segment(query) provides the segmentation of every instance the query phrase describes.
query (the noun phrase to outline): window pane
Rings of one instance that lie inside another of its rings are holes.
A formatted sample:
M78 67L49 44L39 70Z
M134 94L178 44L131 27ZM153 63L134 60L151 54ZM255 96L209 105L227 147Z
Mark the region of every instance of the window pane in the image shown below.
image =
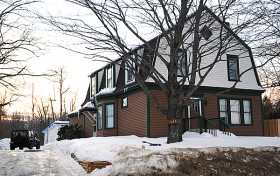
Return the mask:
M232 80L238 80L239 75L238 68L238 57L236 56L228 56L228 67L229 79Z
M99 106L98 109L98 115L97 113L98 117L97 121L98 123L98 129L102 129L102 106Z
M127 97L126 97L122 99L122 105L123 107L127 107L128 103L127 105Z
M93 97L95 94L95 88L96 90L95 86L96 88L95 84L96 86L96 81L95 77L96 76L92 77L91 84L92 82L91 91Z
M251 113L251 105L250 101L246 100L243 101L244 116L244 123L247 124L252 124Z
M241 123L240 118L240 113L236 112L231 112L231 123L234 124L240 124Z
M228 118L227 105L227 100L225 99L219 99L220 113L220 118L224 118L225 122L229 123L228 122Z
M113 84L112 79L113 81L112 76L112 70L113 72L112 65L111 67L107 69L107 86L108 88L113 87Z
M132 73L128 71L127 72L127 82L131 82L134 81L134 77Z
M200 30L202 31L200 31L205 40L207 40L211 37L213 33L212 32L209 28L210 27L205 26Z
M182 50L178 51L178 63L177 76L185 76L186 74L186 55L185 51L181 49Z
M251 113L244 113L244 123L247 124L252 124L251 117Z
M250 103L250 101L246 100L244 100L243 103L244 108L244 112L251 112Z
M220 107L220 111L227 111L227 106L226 101L227 103L226 99L220 99L219 101Z
M135 79L135 78L132 73L133 69L132 71L132 68L129 68L126 64L126 69L125 72L126 76L125 80L126 78L126 83L129 83L134 81ZM136 67L135 63L129 63L129 66L132 66L133 64L134 69ZM128 62L130 62L129 60Z
M113 128L114 126L114 105L112 104L108 105L106 105L106 128Z
M239 100L230 100L230 104L231 116L231 123L234 124L241 124L240 111L240 104Z

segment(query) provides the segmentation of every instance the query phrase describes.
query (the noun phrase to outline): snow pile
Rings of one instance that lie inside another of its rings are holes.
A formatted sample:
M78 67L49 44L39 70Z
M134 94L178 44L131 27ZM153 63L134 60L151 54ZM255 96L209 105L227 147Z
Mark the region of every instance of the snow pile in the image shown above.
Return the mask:
M0 150L9 150L10 148L10 139L8 138L3 138L5 139L1 139L0 142Z
M75 161L70 156L71 152L75 154L79 160L92 161L109 161L113 164L105 168L94 170L90 175L98 176L119 175L133 175L136 173L140 173L145 174L155 170L164 171L171 170L177 166L178 158L184 157L189 158L195 158L199 156L199 151L210 153L220 150L231 150L238 151L240 147L249 148L254 148L254 150L271 150L275 147L280 147L280 137L258 137L236 136L232 134L231 136L226 135L219 131L218 130L217 137L215 137L208 133L201 134L193 132L186 132L183 136L183 141L178 143L166 144L166 137L158 138L149 138L133 136L97 137L79 139L58 141L51 142L42 147L43 150L54 150L67 160ZM2 139L0 142L0 150L8 150L10 139ZM73 168L82 167L76 162L69 162L70 167ZM150 146L149 143L156 144L160 144L160 146ZM84 171L79 174L84 176Z
M280 147L280 141L278 137L243 137L231 135L231 136L226 135L219 131L216 138L208 133L201 134L193 132L186 132L183 136L183 141L179 143L166 144L166 137L160 138L142 138L135 136L102 137L96 137L81 139L59 141L50 143L45 146L45 148L56 150L65 154L66 155L73 153L81 160L92 161L108 161L112 162L112 165L100 170L94 170L90 175L117 175L122 173L126 173L128 174L148 172L152 170L167 170L176 166L177 159L175 154L181 154L187 148L199 148L204 151L207 152L215 151L215 147L228 149L227 148L241 147L250 148L270 146ZM189 150L183 154L192 157L196 157L196 153ZM150 146L149 143L158 144L162 146ZM143 141L148 142L148 143L143 143Z

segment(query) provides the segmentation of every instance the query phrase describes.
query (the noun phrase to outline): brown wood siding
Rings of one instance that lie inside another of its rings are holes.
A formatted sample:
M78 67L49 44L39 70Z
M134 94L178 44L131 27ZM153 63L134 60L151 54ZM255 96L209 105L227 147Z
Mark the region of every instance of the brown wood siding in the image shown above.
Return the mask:
M218 104L217 96L212 94L206 94L204 95L208 98L204 101L204 116L209 119L217 118L219 115L218 110L218 106L217 102Z
M236 99L250 99L252 103L252 113L253 125L244 126L232 125L231 128L231 132L235 134L236 135L244 135L242 136L249 135L261 136L263 135L262 124L262 115L261 104L261 100L260 96L250 96L230 95L222 95L224 96L220 96L220 97ZM205 105L204 112L205 117L210 118L208 119L220 117L219 116L218 111L218 97L214 94L206 94L207 98L207 105ZM217 121L214 122L218 125Z
M69 118L70 124L70 125L74 125L77 124L82 126L82 130L84 131L85 135L85 137L92 137L93 135L93 129L94 131L93 127L94 128L92 123L86 118L84 114L79 114L79 117L77 116Z
M261 103L261 99L259 96L255 96L253 97L245 97L248 98L252 98L252 112L253 126L232 126L230 131L237 135L248 135L261 136L263 135L262 124L262 116Z
M122 108L121 105L121 101L122 97L121 96L118 100L118 135L135 135L143 137L147 135L147 130L146 126L147 122L146 117L147 119L146 108L146 95L142 92L137 92L139 93L132 94L127 96L128 100L128 107L126 108Z
M150 102L150 137L166 137L168 133L168 121L166 115L165 115L158 111L154 104L152 100ZM164 93L160 91L152 91L152 92L157 99L160 104L164 106L167 106L167 99Z

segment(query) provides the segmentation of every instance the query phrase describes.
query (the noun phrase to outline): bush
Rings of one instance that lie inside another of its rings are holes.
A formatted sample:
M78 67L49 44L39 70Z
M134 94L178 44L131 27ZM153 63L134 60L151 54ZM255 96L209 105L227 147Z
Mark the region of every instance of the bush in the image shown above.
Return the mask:
M58 138L57 139L58 141L66 139L71 139L69 140L73 139L80 138L84 137L84 133L82 129L82 126L77 124L73 125L68 125L62 126L59 130L57 134L58 134Z

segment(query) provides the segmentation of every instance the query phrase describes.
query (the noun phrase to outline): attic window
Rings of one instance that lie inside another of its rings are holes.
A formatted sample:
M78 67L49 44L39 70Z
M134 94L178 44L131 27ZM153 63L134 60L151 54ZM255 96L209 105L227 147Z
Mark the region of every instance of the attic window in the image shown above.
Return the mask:
M202 31L200 31L205 40L207 40L211 37L213 33L212 32L209 28L210 27L205 26L200 30Z

